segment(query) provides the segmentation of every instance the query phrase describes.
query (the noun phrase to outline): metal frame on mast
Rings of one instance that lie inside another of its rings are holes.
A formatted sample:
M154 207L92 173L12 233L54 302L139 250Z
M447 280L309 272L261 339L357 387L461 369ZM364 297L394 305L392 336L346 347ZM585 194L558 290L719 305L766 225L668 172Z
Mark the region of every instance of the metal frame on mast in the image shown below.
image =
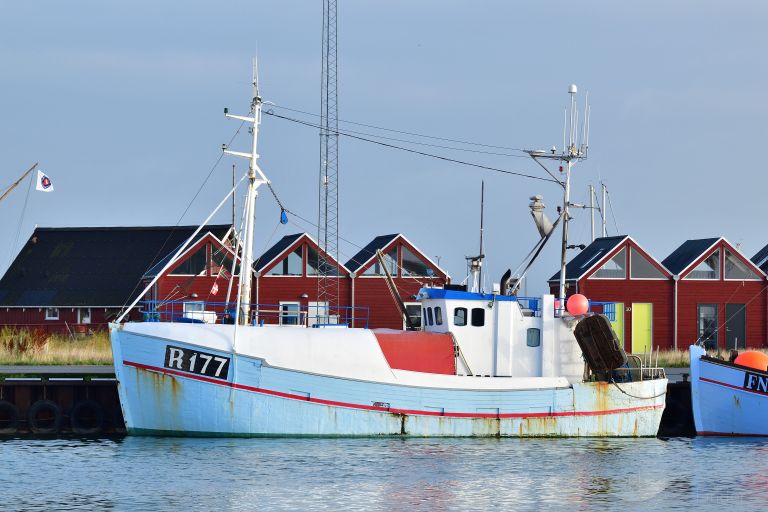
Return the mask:
M570 180L572 167L579 161L587 159L589 143L589 117L590 109L587 96L585 103L583 123L580 130L579 123L579 113L577 109L576 99L577 85L571 84L568 90L570 97L570 108L566 111L567 137L567 144L565 129L563 136L564 147L560 153L555 146L548 152L543 150L525 150L539 165L549 172L539 160L553 160L561 162L560 172L565 174L565 180L560 182L564 190L562 213L562 224L561 267L560 271L559 294L560 303L558 309L561 313L564 308L566 296L566 270L568 241L569 207L574 206L570 201Z
M330 308L339 306L338 251L339 240L338 233L338 209L339 205L338 182L338 104L337 79L337 0L323 0L322 66L321 79L320 161L318 231L318 243L320 248L317 265L318 281L318 302L327 303L329 310L325 313L330 315Z
M243 158L249 159L248 185L245 204L245 216L243 250L238 287L240 291L238 297L238 306L235 313L236 322L243 325L247 324L250 314L251 293L252 287L253 235L255 219L255 204L259 186L270 182L257 164L259 156L257 152L258 134L262 111L262 99L259 94L258 87L258 73L257 64L254 60L253 71L253 94L251 105L250 116L242 116L229 114L228 109L224 109L225 117L242 121L251 124L252 144L252 151L248 153L229 150L227 146L223 146L224 153Z

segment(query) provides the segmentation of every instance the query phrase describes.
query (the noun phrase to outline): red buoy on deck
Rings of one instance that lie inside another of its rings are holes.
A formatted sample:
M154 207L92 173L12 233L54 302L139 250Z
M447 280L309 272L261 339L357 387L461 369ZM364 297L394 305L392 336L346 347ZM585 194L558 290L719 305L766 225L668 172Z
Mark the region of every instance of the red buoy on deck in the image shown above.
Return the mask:
M756 351L745 351L738 356L733 363L763 371L768 371L768 354Z
M567 299L566 306L567 310L571 315L576 316L580 316L586 314L589 309L589 301L584 295L580 294L574 294Z

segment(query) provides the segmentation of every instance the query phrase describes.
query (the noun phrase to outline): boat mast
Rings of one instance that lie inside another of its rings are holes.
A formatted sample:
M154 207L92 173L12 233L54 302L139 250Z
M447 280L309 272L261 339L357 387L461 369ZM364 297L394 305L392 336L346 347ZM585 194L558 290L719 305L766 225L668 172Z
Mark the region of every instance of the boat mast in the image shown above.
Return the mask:
M29 175L33 170L37 168L38 164L39 163L35 163L32 167L28 169L25 173L6 189L0 197L0 201L4 200L10 193L12 191L23 181L25 177Z
M243 325L247 325L250 314L251 293L252 287L253 237L255 218L255 204L258 187L269 182L257 164L259 156L257 152L258 134L259 125L261 121L262 100L258 90L258 73L257 64L254 59L252 88L253 94L251 105L250 116L241 116L230 114L225 107L224 113L226 117L243 121L251 124L252 144L252 149L250 153L232 151L223 145L224 153L249 159L248 186L244 208L246 212L244 231L243 252L239 277L240 285L239 306L235 314L236 320Z
M541 150L529 150L525 151L540 165L547 169L539 160L554 160L560 162L560 172L565 174L564 181L560 182L564 190L562 212L562 220L563 226L562 233L560 278L559 285L559 297L560 301L558 311L562 312L565 306L566 292L566 272L569 219L570 221L569 208L572 204L570 200L570 185L571 169L576 162L587 159L589 130L589 105L585 102L583 125L579 130L579 113L577 109L576 100L577 86L571 83L568 90L570 97L570 112L566 114L568 121L567 147L563 147L562 152L558 153L555 146L548 152ZM564 132L564 144L566 140Z

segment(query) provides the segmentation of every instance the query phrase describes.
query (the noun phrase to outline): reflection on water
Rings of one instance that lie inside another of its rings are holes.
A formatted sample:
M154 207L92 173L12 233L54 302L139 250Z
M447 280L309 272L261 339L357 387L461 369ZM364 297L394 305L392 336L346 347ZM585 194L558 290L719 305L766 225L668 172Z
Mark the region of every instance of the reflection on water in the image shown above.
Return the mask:
M768 441L744 439L478 439L194 439L129 437L122 439L7 439L0 442L0 485L3 510L246 510L256 509L465 510L501 509L518 510L592 510L598 508L629 510L720 510L764 510L768 495Z

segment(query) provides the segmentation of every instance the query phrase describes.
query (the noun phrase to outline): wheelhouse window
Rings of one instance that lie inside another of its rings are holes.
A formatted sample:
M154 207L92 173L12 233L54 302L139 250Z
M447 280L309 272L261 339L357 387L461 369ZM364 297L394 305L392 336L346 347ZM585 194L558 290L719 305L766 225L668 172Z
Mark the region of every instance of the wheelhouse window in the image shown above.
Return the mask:
M618 253L595 272L594 277L596 278L613 279L622 279L626 278L626 249L622 248Z
M465 308L459 307L454 309L454 319L453 324L456 326L467 326L467 309Z
M50 307L45 309L45 319L48 320L58 320L59 318L59 308L54 307Z
M439 326L443 324L443 320L442 311L441 307L437 306L439 307L435 307L435 324Z
M433 312L432 308L427 308L427 323L430 327L431 326L434 324L433 319Z
M298 276L302 275L303 268L302 248L299 247L276 264L271 270L267 272L267 275Z
M175 269L170 272L170 275L205 275L207 262L207 245L202 247L181 262Z
M480 327L484 326L485 320L485 308L473 308L471 314L471 325L476 327Z
M396 247L385 253L383 259L387 269L393 277L397 277L397 249ZM385 275L378 258L376 256L372 265L364 271L363 275L370 276L381 276Z
M299 325L300 315L300 304L297 302L280 302L279 325Z
M421 320L422 310L420 303L405 303L405 306L407 314L410 319L412 326L417 330L421 328L422 324ZM405 329L408 325L404 325L403 328Z
M718 308L717 304L698 304L698 317L697 321L698 331L698 340L704 343L706 349L716 349L718 342L717 320L718 316Z
M720 278L720 252L718 249L694 268L684 279L699 279L716 280Z
M539 347L541 342L541 332L539 328L527 328L527 340L526 345L529 347Z
M433 270L423 261L415 255L408 249L402 246L401 250L403 275L425 277L430 277L434 275Z
M663 279L665 278L664 274L639 252L633 248L630 248L630 277L633 279Z
M748 268L746 264L728 250L725 250L724 269L724 275L725 279L745 279L749 280L754 279L759 279L758 275Z
M315 276L320 274L321 269L324 276L339 276L339 269L334 263L325 257L321 258L319 253L313 247L307 247L307 275Z

